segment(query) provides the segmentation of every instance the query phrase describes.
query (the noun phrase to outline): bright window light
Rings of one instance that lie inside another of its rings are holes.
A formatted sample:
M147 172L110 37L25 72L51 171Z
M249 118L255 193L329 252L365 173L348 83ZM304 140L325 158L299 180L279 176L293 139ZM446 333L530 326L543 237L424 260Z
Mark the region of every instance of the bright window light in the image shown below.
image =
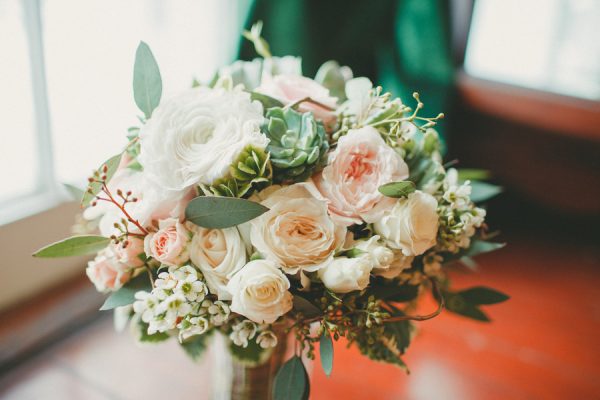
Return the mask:
M471 75L483 78L567 95L595 100L600 98L600 40L598 40L598 26L600 26L600 0L479 0L475 3L465 62L465 71Z
M0 53L2 57L0 63L0 108L2 112L2 125L0 129L0 171L2 171L2 188L0 192L0 205L12 199L34 192L37 178L37 148L35 142L35 121L29 50L24 22L23 10L18 0L0 0Z

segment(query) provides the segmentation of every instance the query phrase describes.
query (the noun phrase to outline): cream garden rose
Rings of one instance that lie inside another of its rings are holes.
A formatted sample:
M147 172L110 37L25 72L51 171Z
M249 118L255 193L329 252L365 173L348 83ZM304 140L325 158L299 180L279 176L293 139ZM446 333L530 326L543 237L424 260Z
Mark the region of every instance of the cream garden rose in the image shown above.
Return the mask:
M292 308L292 295L288 290L290 286L289 280L273 261L265 260L255 260L248 263L232 277L227 286L228 291L232 294L231 310L257 323L273 323Z
M326 287L331 290L338 293L346 293L357 290L361 290L367 287L369 283L369 275L372 269L372 263L369 257L360 256L355 258L339 257L335 258L323 268L318 271L318 276Z
M89 262L86 271L88 277L99 292L106 292L118 290L131 278L131 268L127 265L119 262L112 249L110 247L99 252L95 259Z
M314 100L332 109L336 108L337 98L330 96L329 90L310 78L304 77L300 75L290 74L282 74L274 76L265 76L256 91L262 93L279 100L287 105L309 97ZM332 111L319 105L309 102L302 102L298 108L301 112L312 112L315 118L323 121L326 126L331 124L336 118L336 114Z
M147 235L144 240L144 247L146 255L155 259L163 264L170 266L177 266L186 262L189 258L189 251L188 246L190 239L190 234L183 224L174 218L171 218L159 221L159 230Z
M345 238L346 228L335 224L328 214L326 202L314 198L304 184L296 184L279 189L271 194L261 203L271 209L252 221L250 234L252 245L266 258L277 263L287 273L295 273L299 270L308 271L316 271L331 260L336 250L341 247Z
M263 121L262 106L258 101L251 101L250 94L238 88L232 89L199 87L187 91L160 104L154 111L152 116L142 128L140 132L141 151L138 160L144 169L144 174L165 189L180 191L197 184L208 184L228 174L229 167L244 148L249 145L264 149L268 143L268 139L260 130L260 125Z
M437 200L432 196L426 193L419 191L415 191L406 198L398 200L396 204L391 211L387 213L378 221L374 223L375 232L381 236L389 247L400 250L407 256L416 256L422 254L431 247L435 246L439 222L437 211Z
M193 234L189 252L191 261L201 270L205 278L211 293L216 294L219 300L231 300L231 295L227 289L227 285L232 276L243 267L246 263L247 258L245 245L237 228L217 229L208 229L189 224Z
M322 172L314 177L314 182L320 194L327 200L332 217L337 221L345 225L359 224L363 222L372 223L378 221L384 213L393 207L395 200L384 196L378 191L378 187L389 182L405 180L408 176L408 168L402 157L384 142L377 130L372 127L368 126L355 130L351 130L339 140L336 149L330 154L329 163Z

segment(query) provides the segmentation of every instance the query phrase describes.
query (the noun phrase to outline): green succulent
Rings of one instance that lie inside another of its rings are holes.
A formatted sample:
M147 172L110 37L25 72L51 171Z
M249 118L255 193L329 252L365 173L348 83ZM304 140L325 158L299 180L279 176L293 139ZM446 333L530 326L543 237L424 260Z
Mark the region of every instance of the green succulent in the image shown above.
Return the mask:
M251 194L251 190L258 190L269 185L272 177L272 169L268 153L261 149L256 148L252 146L247 146L240 154L230 167L230 175L215 181L210 187L203 187L204 190L208 189L213 195L228 197L242 197Z
M316 121L311 112L301 113L290 108L272 107L266 113L267 122L262 129L271 141L266 150L270 153L271 162L273 167L273 178L276 183L304 181L318 168L324 164L327 151L329 147L324 127L321 123Z

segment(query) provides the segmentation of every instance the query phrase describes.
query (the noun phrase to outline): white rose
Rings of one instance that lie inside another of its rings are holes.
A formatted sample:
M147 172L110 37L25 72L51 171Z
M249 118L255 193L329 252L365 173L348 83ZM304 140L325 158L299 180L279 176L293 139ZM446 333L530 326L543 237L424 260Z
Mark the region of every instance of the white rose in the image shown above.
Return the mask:
M290 286L289 280L273 262L266 260L255 260L250 262L234 275L227 285L227 289L232 295L231 310L257 323L273 323L292 308L292 295L288 290Z
M187 224L194 233L189 249L190 253L190 259L203 273L211 293L216 294L219 300L231 300L231 295L227 290L227 284L235 272L239 270L245 265L247 260L245 246L236 228L218 229L208 229Z
M299 270L316 271L331 260L336 250L340 248L345 238L346 228L335 224L328 214L327 203L312 196L304 184L296 184L291 186L284 187L270 194L262 203L271 209L251 222L251 241L254 247L266 258L280 265L286 273L295 273Z
M357 290L362 290L367 287L369 281L369 277L372 267L370 259L366 257L349 258L343 257L335 258L323 268L318 271L318 276L326 287L335 292L340 293L346 293Z
M437 200L432 196L426 193L419 191L411 193L407 198L398 200L396 204L390 212L385 215L378 221L374 223L375 232L381 236L389 247L400 250L407 256L414 256L422 254L431 247L435 245L438 229Z
M266 136L259 131L263 118L261 103L250 100L250 95L239 88L228 90L221 88L214 89L199 87L185 92L163 103L156 108L152 116L140 131L141 150L138 160L144 168L144 174L165 189L179 191L196 184L212 184L215 180L228 174L229 167L245 147L249 145L264 149L268 143Z

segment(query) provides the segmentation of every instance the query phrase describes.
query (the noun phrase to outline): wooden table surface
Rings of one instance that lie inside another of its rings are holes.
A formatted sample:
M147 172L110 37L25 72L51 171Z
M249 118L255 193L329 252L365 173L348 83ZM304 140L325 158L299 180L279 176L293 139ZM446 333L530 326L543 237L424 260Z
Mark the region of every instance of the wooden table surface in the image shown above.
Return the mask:
M457 288L482 284L497 288L511 295L510 302L486 308L494 322L489 324L475 322L446 313L435 319L419 324L419 333L405 358L411 370L410 376L392 366L371 362L340 342L336 342L333 375L325 378L317 359L313 366L311 399L593 399L600 399L600 259L597 246L565 243L559 240L547 241L513 237L507 249L479 258L480 272L475 274L458 271L452 275ZM207 399L210 388L212 355L207 354L199 364L192 363L173 342L159 345L135 346L127 332L118 334L113 331L111 318L101 318L11 371L0 379L0 399Z

